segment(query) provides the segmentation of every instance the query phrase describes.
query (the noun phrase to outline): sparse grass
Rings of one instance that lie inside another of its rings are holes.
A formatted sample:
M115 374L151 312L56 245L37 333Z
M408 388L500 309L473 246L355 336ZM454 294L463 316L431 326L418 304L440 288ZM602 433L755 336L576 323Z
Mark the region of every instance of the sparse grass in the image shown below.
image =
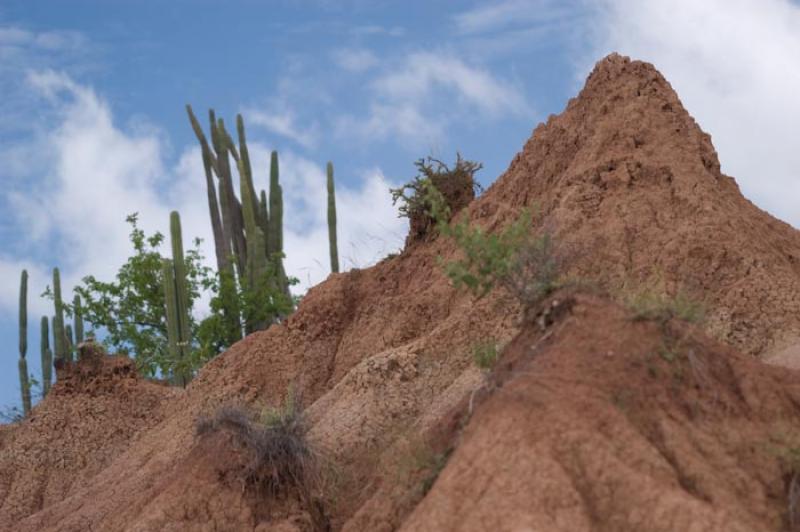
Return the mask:
M624 305L632 312L632 319L636 321L647 320L666 322L673 318L677 318L690 323L701 323L705 317L706 312L703 304L692 299L683 291L678 292L672 297L661 291L642 289L627 295L623 298Z
M396 475L398 476L398 482L402 484L412 483L408 486L413 489L413 495L414 499L420 499L427 494L446 465L453 450L451 447L438 453L428 442L423 439L413 438L406 442L407 446L405 450L398 459Z
M281 407L264 409L258 417L242 407L221 407L213 416L199 419L196 425L196 434L201 436L223 430L228 431L249 456L242 473L243 484L257 494L277 498L296 492L308 511L316 528L321 530L326 528L327 522L322 506L324 486L321 455L307 439L308 428L297 397L290 392Z
M473 360L478 367L484 370L489 370L493 368L499 356L499 349L498 344L494 338L489 338L489 339L473 344L472 351Z

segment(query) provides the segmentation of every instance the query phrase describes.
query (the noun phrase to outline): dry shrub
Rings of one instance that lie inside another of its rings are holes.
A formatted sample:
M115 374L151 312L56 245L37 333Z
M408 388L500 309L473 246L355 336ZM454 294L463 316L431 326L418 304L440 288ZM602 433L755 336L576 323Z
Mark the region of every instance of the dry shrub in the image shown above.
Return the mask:
M556 290L569 284L565 275L582 254L576 245L558 240L555 236L556 230L549 224L545 224L533 234L529 236L519 245L510 261L506 271L499 281L520 303L526 315L544 299Z
M415 162L418 173L411 181L396 189L390 189L394 204L400 203L399 210L400 216L409 218L410 228L406 243L407 245L424 239L433 234L431 230L442 222L447 223L451 216L465 207L474 199L480 187L474 176L483 166L479 163L467 160L458 153L455 165L451 167L439 160L432 157L422 158Z
M241 406L223 406L213 416L200 418L196 426L196 435L201 436L224 430L233 436L234 441L245 451L248 458L242 471L242 480L246 488L251 490L257 495L275 499L296 494L310 515L316 530L328 530L328 520L324 510L325 490L322 455L307 439L308 428L297 396L290 393L282 407L266 409L260 417Z

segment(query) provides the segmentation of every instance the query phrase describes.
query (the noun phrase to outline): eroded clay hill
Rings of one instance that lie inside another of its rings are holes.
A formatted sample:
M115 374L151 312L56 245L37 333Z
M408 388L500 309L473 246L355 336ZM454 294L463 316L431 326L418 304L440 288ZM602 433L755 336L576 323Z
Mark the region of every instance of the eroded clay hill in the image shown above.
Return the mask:
M759 209L742 196L733 178L724 175L710 137L702 131L683 106L673 88L652 65L613 54L598 63L578 97L570 101L565 111L537 127L532 138L483 199L516 209L536 204L565 237L577 242L588 251L581 271L585 277L604 280L609 288L637 282L662 283L671 291L683 290L706 302L711 312L708 328L712 334L750 354L770 355L800 341L800 232Z
M49 398L34 410L33 418L3 432L0 523L13 523L13 530L304 530L310 526L309 514L293 500L262 500L245 493L235 475L241 458L224 434L209 440L195 437L195 420L225 404L277 405L291 386L301 393L311 425L311 440L335 459L342 481L335 502L325 510L333 530L446 529L529 526L566 530L637 530L657 521L664 530L686 530L683 519L691 515L708 530L778 530L785 523L786 488L778 456L758 450L779 441L780 421L797 422L795 374L783 368L768 368L732 350L760 356L793 344L799 330L800 233L753 206L741 196L733 179L722 175L712 144L687 113L669 85L651 65L612 55L597 64L584 89L562 114L540 126L504 175L464 211L473 222L495 231L514 220L524 207L537 207L561 238L582 251L573 272L613 292L623 285L659 281L670 293L682 289L706 301L710 314L707 329L730 348L673 324L667 332L681 340L667 356L659 348L673 337L651 323L635 323L610 303L578 295L546 330L520 329L516 300L500 291L478 301L451 288L436 259L456 257L457 249L446 238L425 239L373 267L335 275L311 290L286 324L251 335L206 366L185 392L165 400L140 426L139 414L120 408L109 413L115 423L131 427L94 468L49 469L21 443L39 414L55 408L79 410L91 398ZM490 337L502 343L517 338L504 356L509 374L489 382L470 360L473 345ZM457 446L437 483L423 499L429 479L416 473L419 449ZM75 415L37 437L58 442L59 431L94 431L94 417ZM36 471L38 486L63 486L55 497L29 499L29 478ZM517 477L518 465L533 473Z
M488 530L706 532L747 532L793 530L800 517L790 485L797 480L796 452L800 449L800 373L763 363L708 338L684 322L635 321L630 311L596 297L561 293L551 300L551 318L545 328L528 326L505 351L493 380L487 384L487 398L474 412L451 457L433 487L400 529L406 531L481 531Z

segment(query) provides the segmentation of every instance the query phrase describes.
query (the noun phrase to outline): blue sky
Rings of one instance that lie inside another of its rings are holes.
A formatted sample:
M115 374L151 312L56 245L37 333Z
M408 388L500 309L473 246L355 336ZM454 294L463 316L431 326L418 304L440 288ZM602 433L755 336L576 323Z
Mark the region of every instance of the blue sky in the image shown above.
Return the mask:
M331 159L337 167L341 254L345 268L366 266L400 246L406 229L391 206L387 188L413 176L413 160L428 154L452 160L456 151L485 164L479 178L489 185L506 167L539 122L560 111L579 89L594 62L612 50L653 62L666 75L703 128L712 134L725 172L736 177L744 193L759 206L800 227L797 132L800 115L800 6L793 0L651 0L498 0L493 2L411 1L289 1L117 0L73 1L5 0L0 5L0 182L0 342L7 346L0 378L0 405L18 404L17 353L17 307L19 271L30 270L29 368L39 376L38 320L51 306L37 297L48 283L50 267L60 265L67 290L86 273L108 279L128 254L126 214L136 211L145 230L165 230L170 209L181 211L185 235L206 238L207 256L212 256L200 155L183 107L190 102L201 117L211 106L231 124L238 111L245 116L258 186L266 188L268 152L278 149L286 198L287 268L302 281L302 290L327 276L327 248L324 205L324 163Z

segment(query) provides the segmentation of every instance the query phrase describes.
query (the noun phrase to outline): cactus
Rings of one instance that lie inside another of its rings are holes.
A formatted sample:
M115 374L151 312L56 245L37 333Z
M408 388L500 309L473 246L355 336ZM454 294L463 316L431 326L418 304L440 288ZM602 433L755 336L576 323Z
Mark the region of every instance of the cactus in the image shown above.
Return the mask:
M329 247L330 251L331 272L335 273L339 273L339 261L338 256L336 207L334 181L334 175L333 164L329 161L327 164L327 172L328 216Z
M279 166L278 155L276 151L271 151L270 177L269 200L269 233L267 237L267 252L271 256L282 251L282 235L280 234L282 230L282 200L280 191L279 176Z
M72 326L70 324L66 324L64 328L65 332L67 351L69 353L69 357L71 361L75 361L77 359L74 339Z
M53 326L54 345L56 362L66 363L70 360L68 351L66 345L66 339L64 327L64 321L63 304L61 294L60 272L58 268L53 268L53 276L55 315Z
M238 162L238 168L240 176L240 188L242 181L246 182L250 192L250 207L257 221L259 213L259 209L258 198L256 194L252 176L252 171L249 156L249 151L246 144L246 139L243 118L239 113L237 116L237 133L239 141L239 149L240 159ZM242 202L243 216L245 207L245 198L242 194Z
M41 336L40 341L42 376L42 391L43 397L49 393L52 377L52 352L50 351L49 340L49 325L47 316L42 316L41 321Z
M231 229L233 248L238 268L240 273L244 272L246 263L246 246L244 233L242 207L235 195L233 186L232 175L227 153L231 153L238 162L234 146L222 119L217 119L216 132L218 145L217 156L220 167L223 171L230 218L231 218Z
M216 187L213 180L212 171L219 174L219 170L214 170L217 164L211 149L199 123L192 110L191 106L187 104L186 108L192 128L200 143L206 181L207 195L216 255L218 271L222 271L227 269L231 252L230 242L225 239L216 191Z
M187 275L183 252L182 235L180 217L177 211L172 211L170 218L170 228L172 252L172 261L165 260L162 266L169 348L173 363L179 368L176 372L175 377L178 382L184 386L188 383L189 376L185 368L187 360L190 355L191 337Z
M169 356L171 360L175 361L179 360L181 352L178 345L180 341L179 323L175 285L174 267L172 261L168 259L163 259L162 264L162 278L165 296L165 307L167 331Z
M269 195L264 190L257 196L242 115L236 117L237 145L226 129L224 121L216 116L213 110L209 111L210 131L208 141L191 109L187 104L187 112L192 129L201 145L212 225L218 258L219 298L224 307L225 325L231 343L241 338L242 326L241 322L242 314L239 305L239 289L252 300L259 299L256 294L264 282L274 283L286 296L290 297L288 280L282 263L283 241L283 208L277 152L271 154ZM239 176L239 199L234 190L229 154L235 162ZM245 316L245 330L249 332L266 324L253 322L252 317ZM218 188L215 192L211 171L219 180ZM223 253L227 258L234 257L233 261L219 260ZM265 279L270 272L275 272L271 279Z
M265 250L265 256L268 258L267 240L269 233L269 213L267 196L265 191L261 190L260 194L259 209L259 222L264 236Z
M254 189L248 179L241 178L240 185L247 245L247 269L244 278L246 288L253 293L257 293L263 282L267 282L265 278L268 268L265 240L263 232L258 222ZM245 331L248 333L266 328L266 322L262 319L256 319L251 316L245 316ZM244 176L246 172L244 155L239 162L240 174Z
M73 316L75 339L75 345L77 346L84 341L84 328L81 299L79 295L75 295L73 301Z
M236 259L236 263L239 273L243 272L246 260L244 246L241 209L234 192L232 177L228 155L230 151L230 146L227 133L224 127L224 123L221 119L215 120L213 109L210 113L212 142L216 153L220 184L220 198L223 221L223 231L231 244L231 248Z
M27 294L28 274L26 270L23 270L21 275L19 305L19 349L20 357L18 363L21 395L23 407L23 413L27 416L31 410L30 382L28 376L27 363L25 358L27 351Z

